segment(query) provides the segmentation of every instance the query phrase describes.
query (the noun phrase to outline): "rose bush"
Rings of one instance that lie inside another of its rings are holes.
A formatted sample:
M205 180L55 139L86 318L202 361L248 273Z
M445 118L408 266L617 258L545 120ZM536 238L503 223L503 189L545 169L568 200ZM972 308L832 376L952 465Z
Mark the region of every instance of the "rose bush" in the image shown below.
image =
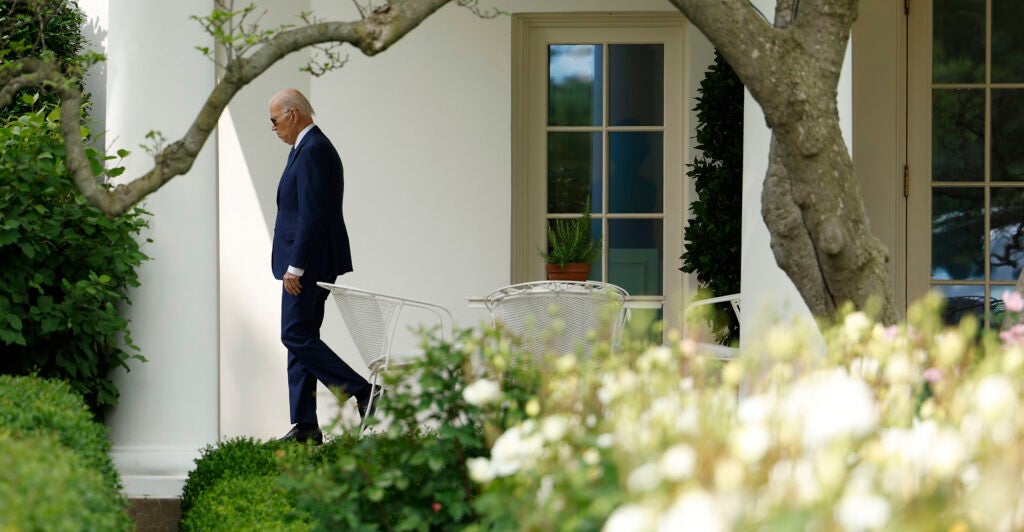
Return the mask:
M813 340L817 327L810 323L777 324L747 346L739 358L721 364L696 350L696 342L669 333L668 346L649 348L635 356L619 354L583 362L567 356L539 375L538 394L524 403L523 418L493 437L489 455L469 462L470 475L484 490L477 502L482 527L499 529L712 530L752 529L923 530L950 529L1018 530L1024 527L1022 383L1024 379L1024 346L981 328L972 317L951 328L942 325L938 311L942 299L933 295L911 309L903 325L886 327L860 312L846 312L834 325L823 327L826 350ZM491 375L491 384L502 385L492 362L485 356L476 375ZM489 394L480 406L485 417L506 402Z

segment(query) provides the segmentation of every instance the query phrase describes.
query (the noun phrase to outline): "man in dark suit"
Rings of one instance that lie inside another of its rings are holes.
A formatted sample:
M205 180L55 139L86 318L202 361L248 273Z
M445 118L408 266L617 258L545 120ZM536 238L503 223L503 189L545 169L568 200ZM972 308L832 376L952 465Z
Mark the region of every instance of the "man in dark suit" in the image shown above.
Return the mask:
M275 278L283 281L281 316L281 338L288 351L288 374L291 420L295 426L281 439L322 443L323 436L317 419L315 393L317 380L356 399L360 415L366 416L370 384L333 352L319 337L328 292L315 284L320 281L334 282L339 275L352 271L349 241L342 211L344 185L342 164L339 155L329 140L313 122L313 110L307 99L298 90L290 89L277 94L270 100L269 109L272 129L282 141L293 146L279 184L277 195L278 209L273 237L272 268Z

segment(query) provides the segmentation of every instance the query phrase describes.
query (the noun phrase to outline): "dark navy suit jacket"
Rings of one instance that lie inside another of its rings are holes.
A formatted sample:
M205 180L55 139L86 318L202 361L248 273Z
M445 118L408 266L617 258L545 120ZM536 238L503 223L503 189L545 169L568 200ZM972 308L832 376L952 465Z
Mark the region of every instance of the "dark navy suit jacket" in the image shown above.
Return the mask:
M343 167L337 151L317 126L313 127L293 150L279 183L277 198L278 211L275 223L272 253L272 270L276 279L281 280L289 265L304 269L303 279L333 281L337 276L352 271L349 239L343 217L342 206L344 186Z

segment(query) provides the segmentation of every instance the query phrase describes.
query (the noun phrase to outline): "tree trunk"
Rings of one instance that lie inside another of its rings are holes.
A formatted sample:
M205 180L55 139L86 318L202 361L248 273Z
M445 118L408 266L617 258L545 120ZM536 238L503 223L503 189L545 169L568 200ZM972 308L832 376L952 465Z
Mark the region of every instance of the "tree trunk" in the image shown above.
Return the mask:
M762 196L762 214L771 235L771 248L778 264L793 282L813 314L820 317L832 316L847 301L857 308L876 310L879 319L888 324L896 320L894 293L887 267L888 254L881 242L872 235L847 147L840 131L836 104L837 86L852 24L856 16L857 0L777 0L774 27L746 0L670 0L718 48L763 110L772 135L769 165Z

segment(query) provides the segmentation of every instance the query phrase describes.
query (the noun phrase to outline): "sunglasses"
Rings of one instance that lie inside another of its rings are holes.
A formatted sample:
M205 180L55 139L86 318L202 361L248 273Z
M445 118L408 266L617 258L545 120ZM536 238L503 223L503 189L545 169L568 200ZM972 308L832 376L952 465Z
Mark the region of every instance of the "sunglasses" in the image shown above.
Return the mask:
M292 109L287 109L277 118L275 118L271 117L270 120L272 124L272 125L276 126L279 120L289 113Z

